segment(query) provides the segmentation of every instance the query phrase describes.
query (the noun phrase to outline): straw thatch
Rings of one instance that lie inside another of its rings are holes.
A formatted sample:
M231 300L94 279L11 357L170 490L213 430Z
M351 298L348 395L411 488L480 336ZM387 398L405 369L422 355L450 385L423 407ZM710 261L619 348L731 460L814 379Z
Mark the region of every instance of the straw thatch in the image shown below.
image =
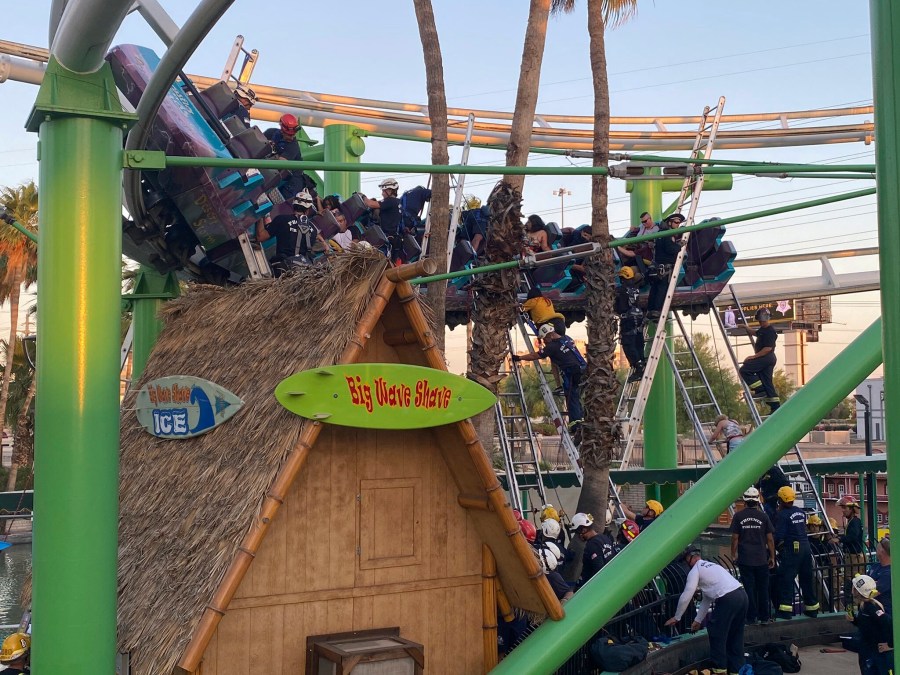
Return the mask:
M166 325L136 391L148 380L171 375L191 375L211 380L240 396L246 403L234 418L204 435L179 441L155 439L138 426L133 410L134 393L125 402L121 432L121 465L118 636L119 650L130 652L133 675L170 673L252 522L269 487L298 436L303 420L283 409L272 394L277 383L294 372L334 363L343 351L388 262L378 253L354 252L332 258L330 265L310 267L294 275L228 289L200 286L165 308Z

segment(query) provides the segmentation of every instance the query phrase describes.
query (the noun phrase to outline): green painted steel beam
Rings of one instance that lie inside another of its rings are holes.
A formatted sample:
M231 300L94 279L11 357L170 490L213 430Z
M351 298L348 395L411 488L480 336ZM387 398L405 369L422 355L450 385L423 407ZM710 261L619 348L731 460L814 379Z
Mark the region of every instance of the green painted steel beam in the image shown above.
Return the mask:
M0 217L2 220L28 238L32 241L36 243L38 242L38 235L27 228L27 227L13 218L9 217L5 218Z
M348 124L335 124L324 127L324 163L342 163L359 164L365 149L365 144L358 128ZM360 176L358 172L329 170L325 172L325 194L340 194L344 200L355 192L360 191Z
M691 232L712 227L719 227L731 224L814 207L818 206L872 195L876 193L875 187L862 190L804 202L795 204L712 221L706 221L689 226L680 227L679 232ZM446 279L458 278L477 274L520 266L522 261L511 261L487 266L418 278L411 280L410 284L423 284ZM621 238L612 240L606 245L610 248L643 241L648 241L671 235L668 231L663 231L631 238Z
M35 461L40 468L35 475L35 521L33 545L33 639L32 672L41 675L56 673L83 675L115 671L116 627L121 286L121 201L123 132L135 117L122 111L108 63L97 73L86 75L65 71L52 57L28 125L40 133L40 220L38 265L41 311L38 316L37 362L48 365L36 371ZM85 635L90 635L90 657L85 654Z
M881 363L881 323L879 319L868 328L747 438L738 450L728 455L699 481L586 584L565 606L566 617L560 621L547 621L499 664L492 673L523 675L552 673L583 645L627 603L635 594L688 545L751 484L782 456L835 405L842 400Z
M890 0L870 0L870 12L875 120L875 128L878 141L875 148L878 171L878 232L881 308L883 324L884 366L884 406L886 411L896 411L900 395L900 278L896 275L900 265L900 231L895 221L900 208L900 78L900 50L897 46L900 35L900 6ZM896 515L900 513L900 444L898 442L897 429L894 425L888 431L886 448L888 464L888 509ZM894 621L894 640L900 639L900 621ZM900 571L892 569L892 583L900 583Z
M742 222L805 209L847 200L859 198L876 194L876 188L869 188L861 190L797 203L780 207L753 212L747 214L725 218L713 221L707 221L679 228L680 232L694 231L714 226L725 226L735 223ZM663 231L626 239L622 238L610 241L609 247L621 246L627 243L634 243L651 240L672 235L667 231Z
M132 305L132 318L134 327L132 357L132 380L136 381L142 376L150 355L165 324L159 315L165 300L179 297L180 289L177 278L174 273L162 274L151 268L142 266L135 283L135 292L129 298Z
M684 182L684 178L666 178L659 180L626 180L626 193L633 193L635 186L649 182L660 185L663 192L680 192ZM705 178L703 188L704 192L709 191L720 191L733 189L733 177L729 175L717 175Z
M511 172L516 175L610 175L609 167L580 166L556 167L500 167L494 166L335 162L290 161L259 159L234 159L211 157L166 156L161 151L129 150L125 152L124 164L125 168L148 170L170 167L197 167L320 170L327 171L416 173L437 174L494 175ZM747 174L774 174L786 172L827 173L838 171L874 173L874 165L818 165L796 164L773 165L761 164L746 167L714 166L703 169L703 173L708 175Z

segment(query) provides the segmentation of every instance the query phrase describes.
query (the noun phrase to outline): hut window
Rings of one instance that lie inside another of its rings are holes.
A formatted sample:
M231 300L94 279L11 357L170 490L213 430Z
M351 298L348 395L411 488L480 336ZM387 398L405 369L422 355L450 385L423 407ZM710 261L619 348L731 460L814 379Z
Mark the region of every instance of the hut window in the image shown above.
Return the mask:
M310 675L414 675L421 675L424 671L424 649L422 645L400 637L398 627L315 636L308 636L307 641L307 655L306 672Z
M360 569L381 569L421 564L423 547L420 517L423 507L423 487L421 477L406 478L364 479L360 481L358 506L359 514L358 544Z

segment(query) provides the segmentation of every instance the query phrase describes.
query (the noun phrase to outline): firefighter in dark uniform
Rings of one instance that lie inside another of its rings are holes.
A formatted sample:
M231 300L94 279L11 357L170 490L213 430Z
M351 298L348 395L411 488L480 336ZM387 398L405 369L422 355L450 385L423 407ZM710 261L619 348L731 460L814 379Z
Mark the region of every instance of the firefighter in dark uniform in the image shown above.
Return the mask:
M757 481L756 486L759 490L762 496L763 502L763 509L768 516L774 526L777 510L777 493L780 488L790 485L790 482L779 466L775 464Z
M804 614L811 617L818 616L819 605L813 581L813 570L811 550L807 534L805 512L794 505L795 493L791 487L787 486L778 489L779 508L776 516L774 540L779 556L776 587L777 606L776 617L782 619L791 619L793 615L794 580L798 576L804 607Z
M262 221L257 225L256 239L261 243L275 236L275 254L271 259L271 265L274 277L279 277L295 265L311 261L312 248L318 236L318 231L310 218L314 214L312 197L305 189L292 201L293 213L276 216L268 222Z
M755 330L744 324L745 329L750 336L755 338L754 348L756 353L745 358L744 362L739 370L741 377L752 391L754 396L764 396L764 400L772 413L780 407L780 400L774 385L773 378L774 370L777 360L774 351L777 340L777 334L774 328L768 323L771 317L769 309L764 307L756 310L755 317L759 324L759 328Z
M619 336L622 349L633 372L628 378L629 383L642 379L645 366L645 359L644 354L645 344L643 327L644 323L644 313L637 305L637 300L640 292L638 288L623 284L617 288L614 303L614 309L619 317Z
M548 358L556 365L562 375L565 396L569 421L568 427L570 432L574 432L584 421L584 412L581 400L581 392L580 385L586 366L585 360L570 337L557 335L552 324L544 324L539 329L539 336L543 342L543 347L537 352L522 355L514 354L510 356L512 361L533 361Z
M576 535L585 543L582 559L582 567L579 587L583 586L587 581L604 567L606 563L614 557L615 553L614 543L611 537L604 533L597 532L593 525L594 520L590 514L582 513L576 513L573 517L571 523Z

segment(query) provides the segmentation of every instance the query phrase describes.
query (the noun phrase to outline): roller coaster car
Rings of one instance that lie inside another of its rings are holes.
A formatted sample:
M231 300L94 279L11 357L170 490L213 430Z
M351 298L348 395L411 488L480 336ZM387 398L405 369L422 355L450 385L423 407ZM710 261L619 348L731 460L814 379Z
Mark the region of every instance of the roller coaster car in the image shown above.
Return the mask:
M693 316L708 311L714 299L723 289L733 274L736 251L731 242L722 240L726 228L716 226L693 232L689 240L683 268L672 304L673 309L680 309ZM582 277L571 268L577 261L559 263L535 268L529 272L530 280L553 302L556 309L565 314L567 323L582 321L585 316L585 290ZM451 328L468 322L471 299L467 286L469 279L465 278L448 285L446 308L447 314L446 322ZM548 223L548 236L556 246L562 243L573 245L583 242L577 233L584 228L557 234L558 228L549 228L554 223ZM465 249L458 242L450 269L471 266L472 255L470 242L465 241L469 248ZM641 294L640 304L645 305L648 293L645 286ZM519 299L526 300L523 293Z
M243 279L249 272L236 238L274 208L268 192L279 185L285 177L285 172L187 167L172 167L157 171L141 172L143 208L135 207L136 223L126 222L123 248L126 255L145 264L154 265L161 271L180 270L207 282L223 283ZM194 89L177 80L170 88L151 127L147 149L164 151L167 155L224 158L265 158L273 152L271 146L258 127L246 128L235 115L237 104L228 86L223 81L199 94L203 101L196 100ZM135 107L159 63L159 57L150 49L134 45L120 45L112 49L107 56L118 88Z

